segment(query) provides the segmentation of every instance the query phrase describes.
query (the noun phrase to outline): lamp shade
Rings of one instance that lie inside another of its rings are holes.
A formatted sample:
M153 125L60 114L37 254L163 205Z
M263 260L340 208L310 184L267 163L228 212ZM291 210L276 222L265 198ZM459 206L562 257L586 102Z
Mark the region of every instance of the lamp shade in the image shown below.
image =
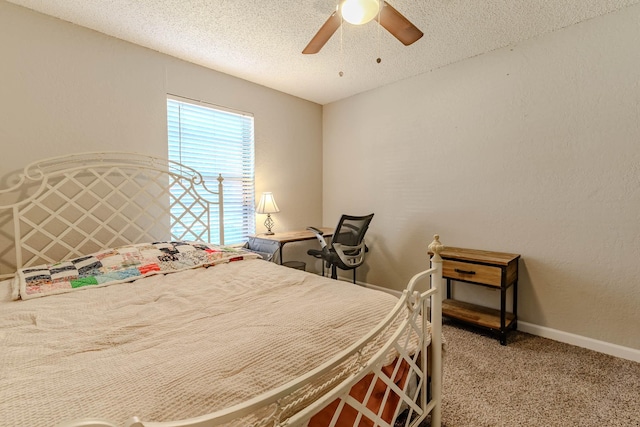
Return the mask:
M272 192L264 192L262 195L256 208L256 213L262 214L266 214L275 213L279 212L279 209L273 196Z
M342 2L340 9L343 19L351 24L358 25L364 24L371 21L379 12L380 4L379 0L346 0Z

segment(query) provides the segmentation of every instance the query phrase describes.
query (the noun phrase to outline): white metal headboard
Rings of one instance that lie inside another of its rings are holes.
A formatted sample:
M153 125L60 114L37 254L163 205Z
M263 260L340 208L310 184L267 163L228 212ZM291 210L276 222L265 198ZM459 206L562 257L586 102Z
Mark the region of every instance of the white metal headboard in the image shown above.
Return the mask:
M16 269L48 262L53 262L88 254L102 249L133 243L162 240L193 240L224 244L223 179L219 174L217 191L209 191L201 174L191 168L168 160L137 153L119 152L90 152L50 158L26 165L16 185L0 191L0 238L13 239L14 251L4 251L0 256L0 278L11 276Z

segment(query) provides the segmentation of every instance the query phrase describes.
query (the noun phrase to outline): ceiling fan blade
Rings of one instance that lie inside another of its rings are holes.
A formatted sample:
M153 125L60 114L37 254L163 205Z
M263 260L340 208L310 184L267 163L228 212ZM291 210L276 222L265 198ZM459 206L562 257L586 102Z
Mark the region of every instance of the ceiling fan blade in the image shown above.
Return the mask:
M402 43L407 46L415 42L423 36L423 32L421 31L398 11L385 1L384 1L379 14L375 19L388 31Z
M313 54L318 53L335 32L340 26L342 21L337 11L334 11L333 13L323 25L302 52L304 54Z

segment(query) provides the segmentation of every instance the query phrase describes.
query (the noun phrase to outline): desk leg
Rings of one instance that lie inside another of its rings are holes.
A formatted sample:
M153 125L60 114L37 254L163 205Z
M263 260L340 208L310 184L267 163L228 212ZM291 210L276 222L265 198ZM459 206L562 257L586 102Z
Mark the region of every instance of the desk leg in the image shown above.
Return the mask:
M280 260L280 265L284 264L283 263L283 248L285 243L284 242L280 242L279 244Z

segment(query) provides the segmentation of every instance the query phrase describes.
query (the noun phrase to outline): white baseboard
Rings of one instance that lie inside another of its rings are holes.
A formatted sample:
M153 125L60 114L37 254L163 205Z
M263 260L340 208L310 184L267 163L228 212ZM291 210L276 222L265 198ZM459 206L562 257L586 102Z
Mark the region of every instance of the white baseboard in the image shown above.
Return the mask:
M640 350L622 346L554 329L537 325L531 323L518 320L518 330L523 332L580 347L621 358L637 362L640 362ZM366 283L358 282L359 285L385 292L395 295L399 297L401 295L401 291L394 290L373 285Z
M358 281L356 283L361 286L373 289L387 293L391 294L399 298L402 294L402 291L395 290L374 285Z
M518 320L518 330L538 336L592 350L617 357L633 361L640 362L640 350L609 343L578 335L525 322Z

